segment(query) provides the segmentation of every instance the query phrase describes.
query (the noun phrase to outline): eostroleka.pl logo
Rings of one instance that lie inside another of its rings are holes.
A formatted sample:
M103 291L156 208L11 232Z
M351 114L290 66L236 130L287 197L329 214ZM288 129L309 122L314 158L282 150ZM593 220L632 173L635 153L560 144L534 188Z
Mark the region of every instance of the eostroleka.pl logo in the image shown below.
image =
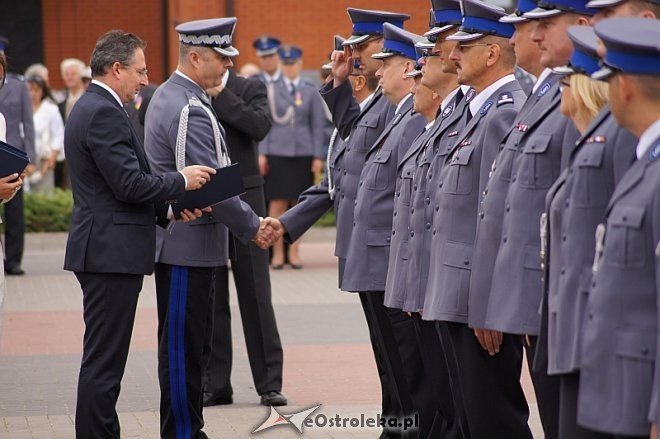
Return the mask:
M283 414L279 412L272 406L270 408L271 410L269 416L252 432L253 434L279 425L291 425L302 434L303 432L303 423L311 414L321 406L321 404L289 414Z

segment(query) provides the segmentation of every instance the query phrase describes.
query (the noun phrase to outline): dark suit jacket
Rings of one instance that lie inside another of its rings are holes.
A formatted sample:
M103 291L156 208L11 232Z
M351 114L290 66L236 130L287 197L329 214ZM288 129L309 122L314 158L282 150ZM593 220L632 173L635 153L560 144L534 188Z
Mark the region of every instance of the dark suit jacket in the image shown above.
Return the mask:
M258 142L264 139L270 130L272 123L268 102L266 86L263 82L255 78L247 78L240 77L230 70L226 86L222 92L212 100L212 106L225 130L230 157L234 163L239 163L245 189L262 186L264 182L259 170L258 161Z
M160 215L166 216L166 205L161 201L183 195L185 186L183 176L176 171L158 176L151 175L142 144L129 122L128 117L121 106L108 91L92 83L88 90L79 100L70 115L65 128L64 146L69 166L74 200L74 205L65 258L64 268L71 271L140 274L152 274L154 267L156 202Z

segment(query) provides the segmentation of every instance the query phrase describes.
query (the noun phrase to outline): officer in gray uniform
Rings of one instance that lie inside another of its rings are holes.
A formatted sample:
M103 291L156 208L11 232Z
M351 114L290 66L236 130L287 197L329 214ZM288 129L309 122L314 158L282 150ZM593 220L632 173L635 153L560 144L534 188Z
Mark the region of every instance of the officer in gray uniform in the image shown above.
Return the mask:
M219 204L192 224L176 224L168 230L157 229L155 272L159 322L159 378L161 390L161 437L203 437L202 399L203 355L210 350L212 324L214 275L216 267L226 265L228 254L228 226L235 238L247 243L257 235L261 222L246 203L236 196ZM205 90L219 85L227 68L232 66L231 58L239 54L231 44L236 22L235 17L188 22L177 26L180 43L178 68L155 93L147 111L145 140L148 159L155 174L177 170L188 164L204 163L214 168L227 166L230 162L224 138L224 132L218 123Z
M31 163L36 163L35 140L35 135L31 100L23 77L10 73L6 73L4 86L0 90L0 111L5 116L7 129L6 133L7 143L27 153ZM5 204L5 242L4 271L9 275L23 275L25 271L21 268L24 246L25 223L24 214L24 192L22 186L11 200ZM4 52L9 42L6 38L0 36L0 51ZM30 173L34 170L34 165L29 165L25 172Z
M560 396L559 437L569 439L590 437L590 433L576 424L580 338L582 324L591 281L595 229L604 216L607 203L615 187L634 160L634 150L631 146L638 142L630 132L618 126L607 104L583 133L570 154L568 168L564 170L546 196L546 210L547 236L545 245L546 270L547 318L547 328L543 328L539 338L547 337L548 374L560 374ZM590 75L598 69L597 40L592 27L576 26L568 30L575 49L568 65L554 70L561 73ZM545 344L540 342L537 347L537 356Z
M439 334L448 363L457 363L460 377L451 376L452 386L464 406L471 437L531 437L525 418L521 420L514 411L509 411L505 400L500 403L502 389L494 384L498 381L497 370L479 346L472 331L467 325L470 270L475 236L479 194L487 182L491 164L498 151L500 143L525 99L525 94L514 76L515 55L509 41L514 32L513 26L497 21L506 14L502 8L471 0L462 2L463 19L459 32L446 38L457 43L449 57L458 64L458 83L472 86L477 93L464 112L465 127L453 140L440 173L438 189L432 202L440 208L433 218L429 275L422 315L424 320L437 321L442 329Z
M582 340L577 420L579 425L600 433L602 438L657 437L657 429L660 423L660 362L658 358L660 334L660 263L655 254L656 243L660 237L660 108L660 49L660 21L626 17L602 20L595 25L596 34L604 44L606 70L593 75L600 78L604 72L609 79L612 112L620 125L640 138L635 150L636 160L616 186L605 211L605 224L598 228L594 264L594 276L588 302Z

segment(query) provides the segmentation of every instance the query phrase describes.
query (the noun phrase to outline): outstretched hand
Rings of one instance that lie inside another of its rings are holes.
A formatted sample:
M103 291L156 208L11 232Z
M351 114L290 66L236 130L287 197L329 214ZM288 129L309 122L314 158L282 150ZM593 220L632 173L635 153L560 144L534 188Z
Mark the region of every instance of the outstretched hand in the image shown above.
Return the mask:
M256 245L263 249L266 249L271 246L281 238L285 232L285 229L282 225L279 220L269 217L261 219L260 226L258 232L252 240Z

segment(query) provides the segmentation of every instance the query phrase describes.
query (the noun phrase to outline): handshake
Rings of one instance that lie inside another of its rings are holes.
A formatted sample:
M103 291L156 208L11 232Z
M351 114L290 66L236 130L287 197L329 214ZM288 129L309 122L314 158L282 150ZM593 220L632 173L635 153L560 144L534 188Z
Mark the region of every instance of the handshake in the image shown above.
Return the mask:
M260 226L258 231L252 240L256 245L262 249L267 249L280 239L286 232L285 228L278 219L268 217L260 219Z

